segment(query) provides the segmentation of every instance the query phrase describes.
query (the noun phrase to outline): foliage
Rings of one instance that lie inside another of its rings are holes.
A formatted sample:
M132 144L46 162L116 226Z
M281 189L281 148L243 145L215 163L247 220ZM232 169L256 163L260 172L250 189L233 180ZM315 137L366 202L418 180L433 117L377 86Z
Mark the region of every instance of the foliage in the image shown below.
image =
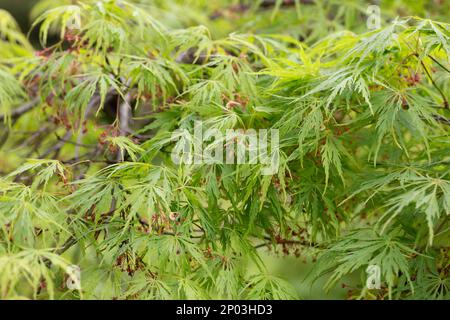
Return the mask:
M429 10L428 1L389 1L381 7L383 22L381 29L366 30L366 1L206 1L40 0L32 13L42 49L34 49L8 12L0 10L0 220L0 298L118 299L299 299L290 283L270 273L260 255L266 249L318 259L307 281L326 276L328 290L348 274L361 274L361 283L348 297L370 299L449 299L450 142L449 137L450 25L444 21L450 5L444 1ZM260 164L185 163L180 165L173 163L170 153L181 146L173 140L172 132L194 132L196 120L223 133L228 129L279 129L280 139L279 172L262 176ZM365 286L367 265L380 265L382 288L369 290ZM72 263L81 267L81 288L68 288L65 279L74 278ZM257 273L248 272L250 265L256 266Z

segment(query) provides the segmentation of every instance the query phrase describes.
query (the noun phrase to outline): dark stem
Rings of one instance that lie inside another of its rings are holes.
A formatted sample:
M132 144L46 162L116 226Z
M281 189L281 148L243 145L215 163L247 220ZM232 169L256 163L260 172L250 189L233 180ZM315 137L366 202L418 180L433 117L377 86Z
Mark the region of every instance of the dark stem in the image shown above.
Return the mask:
M38 106L39 99L37 97L29 102L17 108L12 111L10 116L13 120L17 119L23 115L37 106ZM7 116L5 115L0 115L0 122L4 121Z

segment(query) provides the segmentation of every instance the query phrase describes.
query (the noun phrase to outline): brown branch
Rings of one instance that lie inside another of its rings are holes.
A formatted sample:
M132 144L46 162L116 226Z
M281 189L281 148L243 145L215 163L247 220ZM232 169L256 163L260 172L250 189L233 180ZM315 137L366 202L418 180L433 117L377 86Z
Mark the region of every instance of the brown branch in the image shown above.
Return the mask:
M84 113L83 120L86 119L90 112L93 107L99 103L100 103L101 99L102 98L98 95L97 95L93 97L87 106ZM78 158L79 156L80 148L78 147L83 146L81 143L81 142L83 135L84 135L82 130L80 130L79 135L78 133L77 140L75 146L75 158ZM82 126L83 124L79 125Z
M55 252L55 254L60 255L61 255L74 245L78 242L77 241L75 237L71 236L65 242L62 247L58 248Z
M33 100L12 111L10 117L13 121L13 123L22 115L29 111L38 105L39 98L38 100L37 98ZM7 126L7 128L5 128L4 132L0 137L0 147L1 149L8 139L10 134L10 130ZM0 123L4 122L7 117L7 115L2 114L4 115L0 115Z
M91 160L93 159L88 160L84 160L80 161L75 159L69 159L71 160L62 161L63 165L64 164L75 166L83 164L99 163L110 164L116 164L120 163L120 162L108 160Z
M295 6L297 1L301 4L307 5L311 5L315 3L315 0L284 0L279 4L277 4L278 0L263 0L258 3L257 8L262 10L266 10L277 6L285 8L291 7ZM215 10L209 18L213 20L222 17L224 17L226 12L237 13L244 13L252 8L252 4L246 4L243 1L239 4L232 5L221 10Z
M318 248L322 247L320 244L313 242L302 240L295 240L276 238L273 239L269 237L264 237L264 239L268 241L267 242L254 246L255 249L271 245L271 244L280 245L300 245L302 246L314 248Z
M38 106L39 98L36 98L19 107L13 110L10 115L11 119L15 120L22 116L24 114L36 107ZM0 122L4 121L7 116L3 114L4 115L0 115Z
M65 142L71 144L75 146L86 148L91 148L95 146L96 145L89 145L77 142L71 141L67 139L63 138L65 137L60 137L56 132L55 135L58 140L58 141Z
M437 121L446 125L450 125L450 119L444 117L439 115L433 115L434 119Z
M425 65L423 61L416 55L416 58L420 60L419 61L427 76L431 82L433 86L434 86L441 96L443 100L444 106L444 107L448 109L449 108L449 104L447 99L443 91L439 87L434 80L430 73L428 69Z
M447 68L436 59L432 56L430 54L426 55L437 64L441 67L441 68L449 73L450 73L450 70Z
M269 8L274 6L277 5L278 0L263 0L260 5L260 7L265 8ZM296 0L283 0L281 4L282 7L286 7L293 6L296 4ZM299 3L304 4L314 4L314 0L300 0Z
M129 126L131 117L132 117L130 104L131 96L129 92L124 98L124 99L123 103L119 105L118 115L119 121L119 131L121 136L126 136L129 131L130 131L130 127ZM124 150L119 150L117 153L117 159L115 159L119 162L123 162L125 157Z

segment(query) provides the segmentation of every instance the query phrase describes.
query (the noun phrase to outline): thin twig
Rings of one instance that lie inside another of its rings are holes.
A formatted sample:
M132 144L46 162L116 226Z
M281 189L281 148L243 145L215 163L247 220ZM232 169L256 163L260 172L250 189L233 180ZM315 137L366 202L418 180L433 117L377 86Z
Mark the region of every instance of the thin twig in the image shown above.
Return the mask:
M428 69L425 65L423 61L416 56L419 59L420 63L424 70L427 76L432 83L432 84L440 94L442 96L444 104L444 107L448 109L449 107L448 101L444 93L435 82L430 73Z
M16 119L31 110L37 106L38 106L39 98L35 98L29 102L13 110L10 115L11 119ZM0 115L0 122L3 121L4 121L7 116L3 114L4 115Z

